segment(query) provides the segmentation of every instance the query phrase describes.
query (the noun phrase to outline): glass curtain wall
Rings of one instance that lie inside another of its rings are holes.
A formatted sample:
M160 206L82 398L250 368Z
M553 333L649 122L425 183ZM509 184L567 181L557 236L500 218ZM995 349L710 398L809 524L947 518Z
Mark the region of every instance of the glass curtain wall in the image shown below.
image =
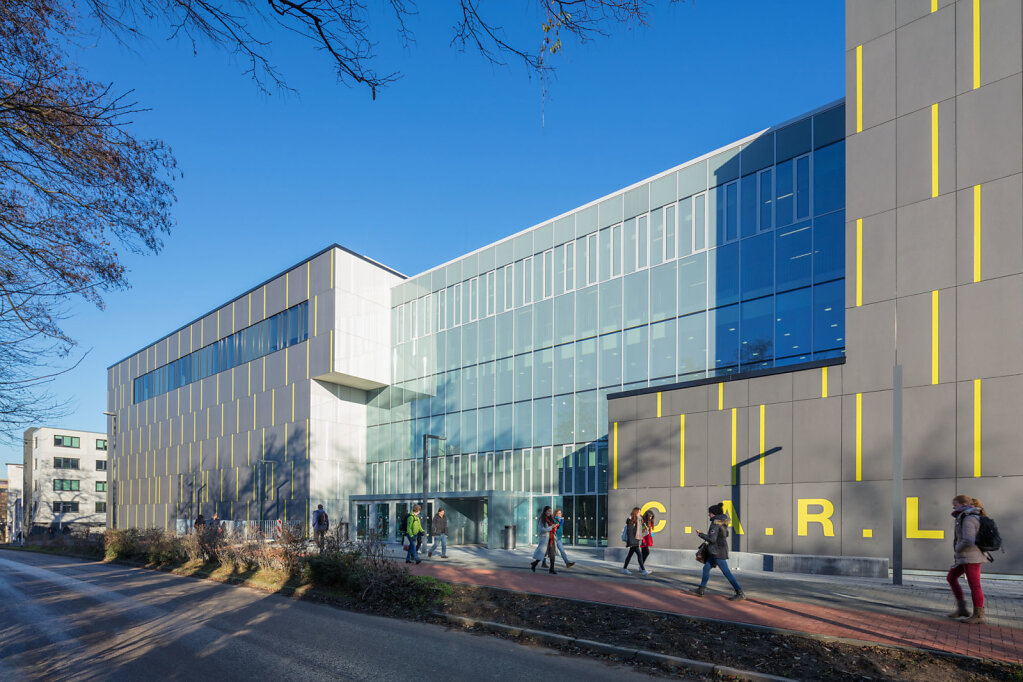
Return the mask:
M598 546L607 541L607 394L615 392L843 355L844 351L844 175L843 106L839 106L631 189L551 223L513 237L399 285L392 311L392 386L370 396L367 491L380 496L418 491L423 434L444 435L447 441L431 443L430 490L438 492L505 491L517 497L516 509L530 518L546 503L566 510L566 542ZM533 521L519 525L520 540L536 531Z

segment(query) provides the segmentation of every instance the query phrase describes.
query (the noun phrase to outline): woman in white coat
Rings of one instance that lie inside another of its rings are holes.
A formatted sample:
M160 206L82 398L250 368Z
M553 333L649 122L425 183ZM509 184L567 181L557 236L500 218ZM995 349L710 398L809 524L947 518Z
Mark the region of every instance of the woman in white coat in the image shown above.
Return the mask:
M546 554L549 560L549 574L556 574L554 567L555 550L556 544L555 533L559 525L554 518L550 506L545 506L538 519L538 544L533 554L533 560L531 564L531 570L536 571L536 567Z

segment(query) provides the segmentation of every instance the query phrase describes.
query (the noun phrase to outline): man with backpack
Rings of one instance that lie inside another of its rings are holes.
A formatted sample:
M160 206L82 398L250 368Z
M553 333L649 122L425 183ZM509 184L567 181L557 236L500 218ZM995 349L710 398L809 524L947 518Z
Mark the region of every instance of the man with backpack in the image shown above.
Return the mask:
M421 563L418 553L417 540L423 532L423 528L419 516L421 509L420 505L415 504L407 518L405 529L405 542L407 542L407 548L406 563L413 563L417 564Z
M312 519L315 542L322 554L324 547L325 536L329 528L329 518L327 514L324 510L322 504L318 504L317 508L313 513L313 519Z

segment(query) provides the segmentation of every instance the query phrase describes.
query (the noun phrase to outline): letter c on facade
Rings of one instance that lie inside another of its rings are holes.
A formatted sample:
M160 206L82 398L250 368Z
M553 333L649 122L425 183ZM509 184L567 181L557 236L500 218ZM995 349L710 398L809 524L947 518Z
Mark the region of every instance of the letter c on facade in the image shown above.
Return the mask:
M648 510L653 509L662 514L666 514L666 507L657 501L650 501L641 507L641 515L646 513ZM655 533L660 532L666 525L666 518L660 518L655 524L652 532Z

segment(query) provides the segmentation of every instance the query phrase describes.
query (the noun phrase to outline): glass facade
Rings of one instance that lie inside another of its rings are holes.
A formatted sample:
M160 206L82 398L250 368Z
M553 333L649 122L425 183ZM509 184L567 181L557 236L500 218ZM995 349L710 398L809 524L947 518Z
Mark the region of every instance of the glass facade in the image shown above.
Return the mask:
M136 378L133 384L133 399L136 404L191 383L244 364L290 346L304 342L308 337L308 301L304 301L292 307Z
M844 354L844 105L839 105L682 167L397 285L392 310L392 386L372 393L369 411L367 493L380 498L420 490L423 435L446 436L440 444L432 444L428 489L438 496L496 491L514 496L520 540L541 505L548 504L565 509L567 543L599 545L607 541L607 394L616 392L837 356Z

